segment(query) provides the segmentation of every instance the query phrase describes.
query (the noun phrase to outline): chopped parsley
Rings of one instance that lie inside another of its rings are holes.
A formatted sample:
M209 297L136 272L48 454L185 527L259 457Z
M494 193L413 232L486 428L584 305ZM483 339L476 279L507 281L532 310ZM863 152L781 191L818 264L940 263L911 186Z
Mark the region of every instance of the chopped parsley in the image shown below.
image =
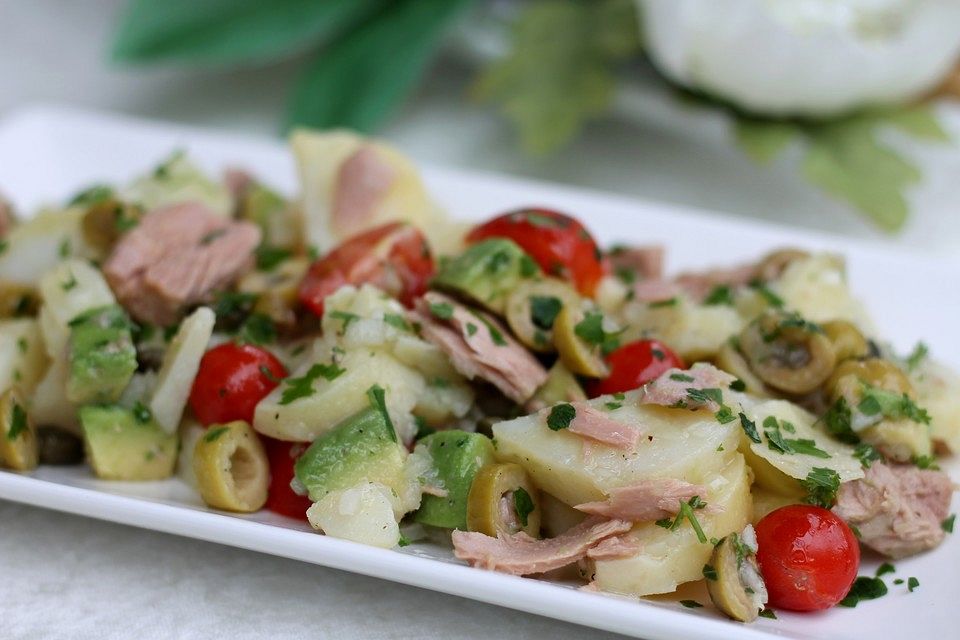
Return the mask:
M58 249L58 253L59 257L63 258L67 258L71 255L72 251L70 240L68 238L64 238L59 245Z
M1 255L6 252L9 247L9 243L8 240L4 239L0 239L0 255Z
M619 267L615 269L615 275L620 281L626 285L631 285L635 283L637 279L637 272L631 268L623 267Z
M875 573L875 577L880 577L888 573L895 573L896 569L892 564L888 562L883 562L877 569Z
M762 441L757 429L755 422L751 421L742 411L739 415L742 428L745 433L752 442L757 443L761 443Z
M219 325L234 328L238 327L251 312L257 300L257 296L253 293L241 292L223 292L216 299L213 308Z
M909 577L907 581L908 591L911 593L920 586L919 580L915 577Z
M507 343L503 335L498 328L493 325L492 323L482 316L475 312L473 313L485 326L490 336L493 343L498 346L507 346Z
M268 380L273 383L279 384L281 380L273 372L270 368L265 365L260 365L259 368L260 373Z
M11 441L15 440L20 434L27 430L28 424L27 415L23 407L15 401L12 406L9 430L7 434L7 439Z
M680 500L679 503L680 507L677 516L672 521L665 519L656 521L656 525L673 530L677 530L684 519L688 520L695 532L699 542L704 543L709 542L694 512L694 509L703 509L707 504L701 500L699 496L695 496L687 502Z
M905 361L909 371L913 371L915 369L928 357L929 351L928 347L922 342L918 342L915 346L912 351L907 357Z
M755 280L749 283L749 286L757 292L770 306L777 308L782 308L785 304L782 298L781 298L766 286L766 284L759 280Z
M359 319L358 314L340 310L334 310L329 313L331 318L341 321L340 335L344 334L351 323Z
M843 397L840 397L827 411L823 416L822 421L826 427L829 433L842 442L850 444L857 444L860 440L852 428L852 414L849 405Z
M77 280L72 272L70 272L68 279L60 284L62 291L69 291L75 288L78 284Z
M747 388L744 381L740 379L737 379L729 384L729 388L734 391L739 392L745 392Z
M930 417L926 410L921 408L905 393L900 394L865 384L862 398L857 407L858 411L862 414L869 417L880 415L885 418L896 420L905 419L924 424L930 424Z
M411 326L403 316L399 314L389 313L385 313L383 318L385 323L400 330L410 332L411 330Z
M761 617L772 619L777 619L775 611L769 608L765 608L757 614Z
M25 354L28 350L29 344L26 338L20 337L17 341L17 347L21 354Z
M398 546L402 548L408 546L413 543L406 535L401 534L398 541Z
M854 582L849 592L838 604L838 606L853 608L862 600L872 600L886 595L888 591L886 584L880 579L875 577L859 576Z
M256 260L256 265L259 270L268 272L274 269L285 260L291 257L292 253L289 249L264 245L260 245L255 252Z
M477 333L478 329L477 325L471 322L467 322L465 326L468 334L468 336L472 337Z
M667 298L668 299L659 300L648 303L648 307L652 309L655 308L660 308L676 306L679 302L679 298L675 297Z
M227 233L227 227L217 229L213 230L203 236L200 240L200 245L205 246L210 245L219 238L223 236Z
M702 389L694 388L686 388L687 397L693 402L706 405L712 402L718 405L723 405L722 391L718 388L706 388Z
M448 320L453 317L454 309L450 303L429 303L429 312L435 317L442 320Z
M726 424L733 421L737 419L737 416L734 415L730 407L726 405L722 405L720 409L714 414L715 418L718 422L722 424Z
M114 192L112 188L106 185L93 185L81 191L75 195L68 201L67 206L86 206L104 201L112 197Z
M147 424L151 422L152 418L152 414L151 409L138 400L134 405L132 411L134 417L137 423L142 424Z
M289 404L298 399L308 397L313 394L313 383L322 377L330 382L347 371L335 363L328 364L316 363L302 376L286 378L284 381L286 386L282 393L279 404L284 405Z
M207 432L203 439L208 443L212 443L218 439L225 433L229 430L229 427L224 426L213 429Z
M386 405L385 399L386 391L380 386L375 384L367 390L367 395L370 400L373 407L378 409L385 421L391 435L393 441L397 443L397 437L395 428Z
M693 382L694 378L688 375L681 373L670 374L669 378L672 380L682 382Z
M734 302L733 291L728 285L716 285L704 300L703 304L710 306L722 305L733 306Z
M523 254L520 259L519 265L520 267L520 275L524 278L529 278L535 275L539 272L539 266L529 255Z
M595 311L590 311L585 315L584 319L575 325L574 330L575 334L588 344L595 347L599 347L604 354L608 354L619 347L619 335L623 331L611 332L606 331L603 326L604 317L602 313Z
M829 453L817 447L815 441L810 439L790 439L783 436L781 429L790 432L795 432L795 427L787 421L779 421L773 416L769 416L763 421L764 433L768 439L768 448L783 454L791 454L808 455L819 458L828 459L832 457Z
M656 348L652 348L651 351L652 356L659 361L663 361L666 357L665 353L661 350Z
M881 459L881 455L877 449L868 443L859 443L856 447L853 454L860 462L863 468L869 468L873 461L879 460Z
M529 493L523 487L519 487L513 491L513 497L514 507L520 523L525 528L528 524L528 516L535 510L535 506Z
M716 570L713 566L709 564L705 564L702 569L702 574L706 579L714 581L718 580L718 574Z
M834 469L815 467L810 471L805 479L801 480L801 484L808 493L803 502L828 509L835 504L840 484L840 476Z
M552 296L529 296L531 319L534 325L540 329L545 330L550 330L553 326L556 319L563 307L563 303L559 298Z
M570 403L562 403L553 407L547 417L547 427L554 431L558 431L569 428L570 424L576 416L576 410Z
M704 606L697 601L688 599L678 601L682 606L686 608L701 608Z
M611 411L616 410L622 408L623 404L620 402L615 402L611 401L605 403L604 406L607 410Z
M915 456L912 461L918 468L928 470L941 470L935 459L932 455Z
M956 517L956 514L951 514L949 517L942 521L941 527L945 532L953 534Z
M276 328L270 317L261 313L254 313L247 318L240 327L237 333L237 338L240 343L259 345L267 344L276 340Z

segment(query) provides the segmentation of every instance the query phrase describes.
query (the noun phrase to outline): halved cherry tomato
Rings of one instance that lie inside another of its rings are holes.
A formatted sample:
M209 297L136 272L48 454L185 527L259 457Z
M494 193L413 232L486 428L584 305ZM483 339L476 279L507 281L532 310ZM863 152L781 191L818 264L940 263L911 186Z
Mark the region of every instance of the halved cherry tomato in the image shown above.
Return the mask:
M831 511L811 505L790 505L776 510L765 516L756 526L759 550L756 558L769 594L769 606L798 611L815 611L832 607L845 597L857 576L860 560L859 544L849 526Z
M278 385L280 379L287 376L287 371L277 358L267 350L248 344L242 345L230 342L218 346L206 352L203 357L189 397L190 406L198 420L204 425L220 424L241 419L252 424L255 405Z
M556 211L536 208L515 211L501 215L473 229L467 236L467 242L476 242L493 237L502 237L512 240L527 252L546 273L571 280L581 294L591 296L605 272L605 263L594 239L578 220Z
M283 515L299 519L306 520L306 511L313 504L308 497L296 494L289 485L294 477L294 466L296 461L309 445L305 443L292 443L261 436L266 449L271 473L271 480L268 491L268 496L265 507L270 510Z
M685 369L685 364L681 358L659 340L639 340L622 346L610 353L606 358L611 371L607 378L589 383L587 389L590 397L633 390L653 380L672 368Z
M300 302L318 316L322 316L325 298L344 285L373 284L408 305L426 291L428 281L434 275L435 265L427 241L418 229L407 223L395 222L383 225L352 237L312 264L300 285L298 294Z

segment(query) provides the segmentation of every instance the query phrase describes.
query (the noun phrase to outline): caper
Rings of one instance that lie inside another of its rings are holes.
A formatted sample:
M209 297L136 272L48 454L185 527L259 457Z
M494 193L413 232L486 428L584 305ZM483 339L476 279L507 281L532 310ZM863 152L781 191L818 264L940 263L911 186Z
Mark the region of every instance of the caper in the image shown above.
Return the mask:
M870 353L869 343L857 327L850 322L843 320L834 320L822 324L823 331L832 343L837 357L837 361L841 362L846 360L867 357Z
M193 465L200 493L205 503L214 508L238 512L254 512L261 508L266 500L270 474L268 462L264 448L257 435L245 421L235 421L224 425L211 425L204 436L197 441L193 456Z
M539 537L541 514L539 490L533 484L522 466L511 463L485 465L475 476L468 495L467 516L467 523L469 531L477 531L493 537L503 534L510 535L522 531L532 537Z
M38 427L37 432L37 439L40 464L59 465L69 465L82 463L84 456L83 441L76 435L55 427Z
M764 383L783 392L799 395L811 392L825 382L834 370L836 355L832 343L820 327L805 321L796 314L777 311L767 311L744 329L739 338L740 348L750 367Z

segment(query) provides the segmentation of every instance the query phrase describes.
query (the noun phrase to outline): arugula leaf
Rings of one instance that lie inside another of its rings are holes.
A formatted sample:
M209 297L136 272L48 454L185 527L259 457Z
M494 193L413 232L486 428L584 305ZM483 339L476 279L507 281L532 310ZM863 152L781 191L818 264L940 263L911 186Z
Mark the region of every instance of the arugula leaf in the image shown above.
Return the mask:
M488 67L477 80L472 93L478 100L494 103L519 131L523 148L531 154L542 155L557 150L569 141L587 121L605 112L611 103L615 88L614 66L639 52L639 32L634 3L630 0L597 0L593 2L580 2L576 0L547 0L527 4L513 25L511 50L505 57Z
M383 123L405 98L421 75L439 43L445 29L472 0L410 0L402 2L386 2L382 10L346 36L337 38L316 57L297 81L286 117L287 126L302 125L323 128L334 126L350 127L363 132L371 131Z
M164 0L131 0L121 19L113 44L112 56L116 60L141 63L162 60L175 60L189 63L228 64L269 60L301 51L355 25L385 3L381 0L274 0L267 2L259 0Z

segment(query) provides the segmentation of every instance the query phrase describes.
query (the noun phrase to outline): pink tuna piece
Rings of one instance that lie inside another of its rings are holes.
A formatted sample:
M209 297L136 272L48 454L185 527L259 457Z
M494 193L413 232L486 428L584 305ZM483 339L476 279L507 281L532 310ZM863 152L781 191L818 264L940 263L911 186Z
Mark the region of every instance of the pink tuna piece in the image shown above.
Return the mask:
M641 484L613 488L605 500L576 505L575 509L593 515L636 522L654 521L676 515L679 511L680 501L687 502L695 496L705 496L705 488L681 480L666 478L649 479Z

